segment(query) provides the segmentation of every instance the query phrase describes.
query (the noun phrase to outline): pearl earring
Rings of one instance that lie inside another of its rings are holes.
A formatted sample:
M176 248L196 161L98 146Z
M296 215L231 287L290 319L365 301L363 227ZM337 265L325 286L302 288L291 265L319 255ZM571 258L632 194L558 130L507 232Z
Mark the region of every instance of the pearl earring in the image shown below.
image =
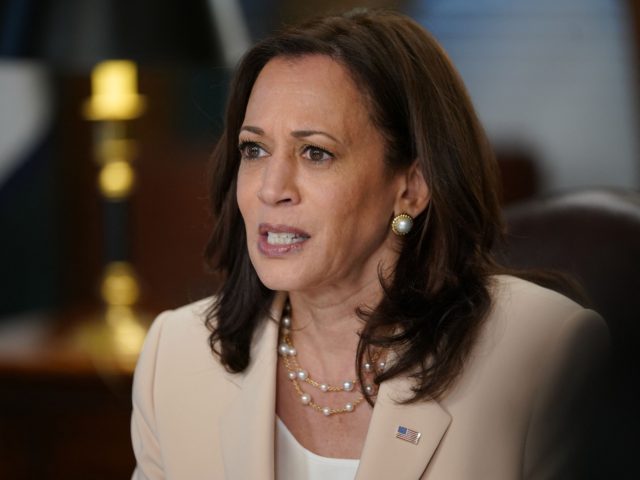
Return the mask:
M403 236L409 233L413 226L413 218L409 215L405 213L401 213L393 218L391 225L392 230L395 234L399 236Z

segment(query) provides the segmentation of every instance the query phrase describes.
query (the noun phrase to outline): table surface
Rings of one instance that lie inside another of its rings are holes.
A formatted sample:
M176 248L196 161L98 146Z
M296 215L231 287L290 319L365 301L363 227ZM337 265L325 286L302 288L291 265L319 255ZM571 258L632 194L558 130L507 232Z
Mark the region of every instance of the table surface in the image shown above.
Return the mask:
M135 330L131 333L131 325L114 328L106 324L98 312L85 309L78 309L56 314L42 312L28 313L0 319L0 374L26 374L64 376L93 376L97 374L104 374L128 377L132 376L142 339L148 326L148 321L134 326ZM131 337L136 337L133 346L126 343ZM126 341L123 347L122 338Z
M118 343L110 341L110 331L95 311L79 309L62 314L34 313L0 319L0 432L0 478L23 479L41 478L54 479L129 479L135 463L130 442L129 425L131 410L131 384L136 355L124 355Z

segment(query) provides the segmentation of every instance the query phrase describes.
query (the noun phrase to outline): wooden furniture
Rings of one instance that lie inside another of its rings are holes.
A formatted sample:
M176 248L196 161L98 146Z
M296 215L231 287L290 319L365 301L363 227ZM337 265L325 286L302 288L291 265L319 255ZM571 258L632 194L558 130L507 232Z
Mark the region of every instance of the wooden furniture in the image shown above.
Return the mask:
M89 319L96 313L74 311L55 317L45 315L6 319L0 325L0 478L16 480L39 479L129 479L135 465L129 437L129 422L131 406L132 361L120 362L103 350L100 358L86 352L82 342L86 326L95 324Z
M637 352L640 339L638 280L638 267L640 263L640 192L620 189L585 189L529 200L506 208L507 232L507 244L502 261L508 266L518 268L552 269L569 274L580 281L594 309L600 313L607 322L611 337L611 363L605 384L597 392L599 409L594 417L594 431L585 439L589 445L591 454L585 460L589 468L578 474L576 478L627 478L637 467L635 445L640 422L636 392L640 386L640 374L637 367Z

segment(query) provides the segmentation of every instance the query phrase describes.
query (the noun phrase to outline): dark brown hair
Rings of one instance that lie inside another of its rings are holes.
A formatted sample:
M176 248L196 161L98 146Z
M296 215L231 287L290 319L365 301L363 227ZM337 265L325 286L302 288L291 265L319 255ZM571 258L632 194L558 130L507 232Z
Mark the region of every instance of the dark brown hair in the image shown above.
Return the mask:
M261 284L248 256L244 226L235 197L239 157L237 139L253 84L265 64L275 57L329 56L347 69L368 101L372 120L386 138L386 160L391 169L403 169L417 159L432 196L428 209L416 218L412 232L404 238L393 278L380 278L384 293L380 304L358 312L363 322L357 358L358 373L368 350L373 347L391 348L399 354L396 362L376 377L376 383L408 372L417 381L411 401L440 397L458 376L490 307L489 276L497 271L490 251L501 230L496 161L461 80L439 43L417 23L397 12L360 10L339 16L324 17L288 29L257 44L243 58L232 81L224 131L212 155L212 207L216 222L205 253L213 268L225 276L207 316L207 325L211 330L210 345L228 371L241 372L250 364L250 345L257 324L265 318L274 293Z

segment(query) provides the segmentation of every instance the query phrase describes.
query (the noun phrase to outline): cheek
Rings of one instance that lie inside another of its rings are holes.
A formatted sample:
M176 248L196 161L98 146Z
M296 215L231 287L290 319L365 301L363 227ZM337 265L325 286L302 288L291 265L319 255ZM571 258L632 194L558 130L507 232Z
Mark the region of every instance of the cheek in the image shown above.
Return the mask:
M340 196L332 203L334 208L326 210L332 217L331 237L337 242L351 243L352 245L378 243L386 236L388 218L393 209L393 200L384 190L370 189L352 189L345 195Z
M359 215L371 219L379 219L386 218L393 210L395 201L394 184L392 181L385 181L382 174L373 176L363 174L363 177L367 179L356 191L354 188L354 205L357 201Z
M236 190L236 200L242 216L247 222L247 217L253 209L251 207L251 201L254 196L249 176L243 174L241 170L238 174Z

